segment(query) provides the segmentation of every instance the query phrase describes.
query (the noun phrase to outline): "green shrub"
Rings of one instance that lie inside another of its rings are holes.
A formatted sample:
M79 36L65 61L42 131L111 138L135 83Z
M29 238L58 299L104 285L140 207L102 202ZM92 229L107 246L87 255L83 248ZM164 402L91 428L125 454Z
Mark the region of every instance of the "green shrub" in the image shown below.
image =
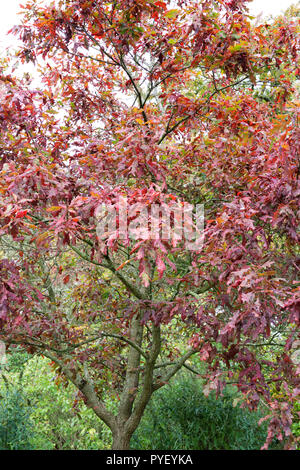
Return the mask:
M0 376L0 396L6 397L7 390L22 390L22 395L9 405L10 413L24 413L18 415L18 419L26 424L30 415L30 427L34 430L30 440L22 439L21 429L15 427L16 434L13 446L17 449L56 450L93 450L110 448L111 442L111 434L108 428L97 417L91 409L87 408L80 399L75 407L74 405L77 389L71 384L67 385L55 379L55 373L49 364L49 359L30 355L19 348L15 348L7 354L7 363ZM8 422L7 417L2 412L3 432L3 441L6 439L4 429ZM5 409L7 405L7 399L1 401Z
M7 364L5 368L6 369L12 374L15 374L17 378L18 376L18 381L21 380L26 365L31 358L32 356L25 351L18 347L16 347L10 351L7 355Z
M295 421L292 427L293 436L294 434L298 440L298 445L297 449L300 450L300 420L298 419L299 420ZM300 403L297 403L295 406L294 412L297 417L299 417L300 415Z
M34 439L33 424L30 415L32 410L29 406L25 396L18 387L15 389L9 388L1 395L0 404L0 450L18 450L33 449L34 447L33 443Z
M261 416L256 412L251 412L238 406L233 406L233 399L237 396L231 387L224 390L224 396L217 398L212 392L207 398L203 394L199 380L186 376L175 381L172 385L161 389L154 394L139 427L132 438L131 445L132 449L141 449L164 450L168 449L201 450L249 450L260 449L266 440L266 425L259 426L258 421Z
M35 356L26 363L22 379L24 389L30 401L34 407L32 414L32 419L36 431L35 440L35 448L42 450L93 450L110 448L111 442L111 437L109 429L99 419L91 409L87 408L81 400L74 406L77 390L72 384L66 385L65 383L55 380L55 374L49 365L49 360L45 358Z

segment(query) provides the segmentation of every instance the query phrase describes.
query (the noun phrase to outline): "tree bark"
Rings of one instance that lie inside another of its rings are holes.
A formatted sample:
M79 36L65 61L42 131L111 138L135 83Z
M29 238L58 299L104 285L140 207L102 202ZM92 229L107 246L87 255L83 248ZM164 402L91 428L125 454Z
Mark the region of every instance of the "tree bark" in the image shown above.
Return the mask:
M118 429L112 432L113 437L112 450L129 450L130 448L130 442L132 434L128 433L128 431L124 429Z
M145 369L142 375L143 383L139 392L139 388L140 370L139 372L141 355L139 351L132 347L129 350L127 368L125 382L120 405L116 419L117 425L112 428L113 441L112 450L126 450L130 449L130 441L133 434L140 422L146 407L151 397L153 390L153 372L155 363L161 348L160 327L153 325L152 330L152 345L150 353L146 360ZM138 315L132 319L131 330L131 338L137 346L141 346L143 337L143 326L141 325L140 316Z
M118 413L121 423L121 425L127 421L131 415L134 402L139 387L141 354L138 350L131 346L129 346L125 381L121 396L120 404ZM141 347L143 339L143 326L141 323L141 315L139 314L132 318L130 329L130 340L134 342L139 347Z

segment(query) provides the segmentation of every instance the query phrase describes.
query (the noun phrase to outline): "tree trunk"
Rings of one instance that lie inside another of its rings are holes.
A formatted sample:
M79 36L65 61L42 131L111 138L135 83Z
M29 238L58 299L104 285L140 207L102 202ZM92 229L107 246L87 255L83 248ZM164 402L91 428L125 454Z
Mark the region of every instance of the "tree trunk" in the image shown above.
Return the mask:
M112 450L129 450L130 448L130 444L131 434L129 434L127 430L121 429L119 429L115 432L113 432L113 437Z

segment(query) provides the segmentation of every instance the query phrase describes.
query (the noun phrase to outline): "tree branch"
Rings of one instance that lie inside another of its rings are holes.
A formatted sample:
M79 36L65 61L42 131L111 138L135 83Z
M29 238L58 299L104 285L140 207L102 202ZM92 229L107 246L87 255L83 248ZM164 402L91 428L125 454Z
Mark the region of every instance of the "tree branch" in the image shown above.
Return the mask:
M59 366L64 374L68 379L71 382L81 391L85 397L87 401L88 406L91 407L98 417L111 429L116 429L116 418L105 406L98 398L97 396L91 380L88 374L87 367L84 372L84 376L81 376L78 371L78 368L75 372L67 367L62 360L57 357L48 351L44 351L43 354L44 356L49 358Z
M153 387L155 391L157 390L169 382L170 379L177 373L180 368L184 366L185 362L194 354L197 352L195 349L188 351L175 365L173 369L168 373L167 373L165 377L160 379Z

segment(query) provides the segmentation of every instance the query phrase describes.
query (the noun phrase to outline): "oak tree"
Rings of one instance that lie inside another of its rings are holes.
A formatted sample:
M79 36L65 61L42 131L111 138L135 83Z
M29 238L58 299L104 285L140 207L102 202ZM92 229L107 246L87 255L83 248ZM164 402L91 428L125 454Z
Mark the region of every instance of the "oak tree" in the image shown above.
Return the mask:
M13 28L13 33L22 41L17 60L35 63L41 77L39 86L34 86L29 77L15 78L11 65L13 59L2 59L0 96L1 246L0 275L0 338L9 349L19 344L30 352L50 358L62 380L71 381L78 388L78 395L112 431L114 449L127 449L152 394L167 383L183 367L193 368L190 359L196 355L206 366L201 372L207 391L216 390L219 394L228 381L236 385L245 398L245 405L254 410L262 402L268 411L269 429L265 448L276 435L292 447L293 406L299 394L299 365L295 353L299 347L299 198L300 194L296 90L294 84L297 77L297 17L281 17L269 23L257 23L249 16L245 0L106 0L62 0L41 2L29 0L24 3L22 24ZM192 249L185 231L163 233L162 211L169 216L171 230L179 220L175 208L204 206L203 242ZM140 219L142 208L149 214L156 207L154 236L149 236L148 219ZM100 233L98 228L103 216L115 215L115 223ZM105 404L109 392L119 400L116 413ZM122 232L124 212L132 229L131 236Z

